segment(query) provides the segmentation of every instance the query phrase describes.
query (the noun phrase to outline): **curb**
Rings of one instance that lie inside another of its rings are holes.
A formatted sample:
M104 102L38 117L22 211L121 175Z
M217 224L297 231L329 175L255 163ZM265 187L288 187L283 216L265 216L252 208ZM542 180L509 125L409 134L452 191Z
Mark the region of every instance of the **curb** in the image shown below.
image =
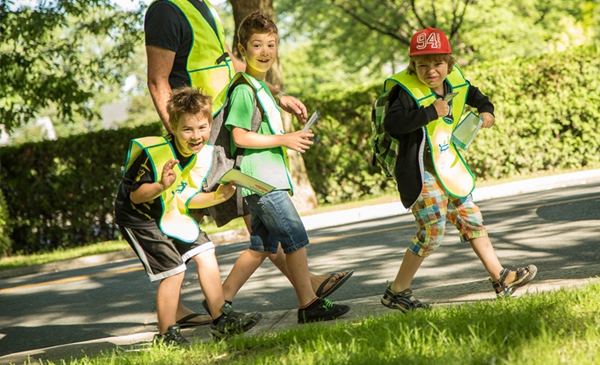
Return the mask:
M590 170L525 180L490 186L475 189L472 194L475 201L485 200L516 195L557 188L595 183L600 181L600 169ZM338 211L309 215L301 217L306 229L312 230L386 217L411 213L399 202L393 202ZM135 254L131 249L122 251L51 263L0 271L0 280L8 278L38 273L72 269L121 261L136 258ZM221 246L249 241L249 235L246 229L242 228L209 235L215 246Z

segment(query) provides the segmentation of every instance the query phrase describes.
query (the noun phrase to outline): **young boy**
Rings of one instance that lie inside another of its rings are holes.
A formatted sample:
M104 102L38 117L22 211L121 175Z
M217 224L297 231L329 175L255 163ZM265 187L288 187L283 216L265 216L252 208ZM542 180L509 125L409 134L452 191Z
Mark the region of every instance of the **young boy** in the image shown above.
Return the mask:
M537 268L531 265L513 271L502 267L490 242L479 208L474 204L471 194L475 186L475 179L451 139L452 130L460 119L466 104L477 109L483 120L483 128L490 128L494 124L493 105L486 96L464 79L461 71L456 67L449 43L444 33L438 29L429 28L416 32L411 39L408 68L386 80L385 90L393 86L389 96L389 107L384 120L384 129L399 141L398 157L395 166L395 177L403 206L412 209L418 231L406 252L395 280L387 289L381 301L384 306L405 312L424 308L423 304L414 298L410 287L413 278L425 258L439 246L443 237L447 219L459 229L461 241L468 241L486 269L498 297L509 296L517 289L529 283L536 276Z
M204 143L209 139L212 119L211 98L190 87L173 90L167 106L170 126L175 133L162 137L149 137L131 140L123 179L119 187L115 205L116 221L123 236L135 251L152 281L160 280L156 297L159 333L154 338L154 343L183 344L188 342L180 333L180 327L176 322L176 313L179 302L179 293L186 269L186 263L195 256L199 257L197 269L199 281L212 315L211 334L218 338L250 330L262 317L261 313L244 314L233 312L230 305L224 300L219 270L215 254L214 245L189 214L187 210L219 204L232 196L235 190L233 185L220 185L214 193L200 192L204 180L210 172L216 147Z
M287 161L287 147L303 154L313 144L309 139L315 135L310 131L284 134L280 113L265 81L266 74L277 57L278 31L273 21L262 14L255 12L246 17L240 26L238 48L246 63L246 73L237 73L229 87L229 112L225 125L230 129L232 137L232 151L239 147L245 149L241 164L241 171L277 187L262 197L247 189L242 191L251 214L251 247L241 254L223 285L225 299L231 302L237 292L270 253L276 253L279 241L285 253L290 278L299 300L298 323L330 320L340 317L349 311L349 306L334 304L327 299L318 297L312 287L309 275L306 250L309 240L302 222L290 198L293 188ZM255 97L264 117L257 132L252 132L252 117L255 106Z

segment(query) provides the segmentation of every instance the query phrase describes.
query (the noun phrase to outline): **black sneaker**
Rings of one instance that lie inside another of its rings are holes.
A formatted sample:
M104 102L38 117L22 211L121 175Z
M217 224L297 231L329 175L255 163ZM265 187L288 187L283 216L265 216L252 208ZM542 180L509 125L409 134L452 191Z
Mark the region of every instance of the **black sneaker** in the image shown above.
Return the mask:
M174 346L184 345L188 345L189 341L182 336L181 333L180 326L176 324L175 325L169 326L167 332L164 334L156 334L153 339L153 345L158 345L163 344L169 346L176 345Z
M391 286L388 286L380 302L385 306L392 309L396 309L406 313L406 312L427 309L429 309L429 305L423 304L413 296L412 290L409 288L402 291L396 293L392 291Z
M349 306L339 304L335 304L326 298L317 298L317 300L308 307L303 309L298 309L298 323L304 323L333 320L340 317L345 314L350 310Z
M222 308L223 314L215 321L210 325L211 335L217 339L224 339L247 331L254 327L262 318L262 314L258 312L249 313L247 314L233 311L231 304L225 303Z
M201 302L201 303L203 307L206 311L208 314L208 315L212 317L212 315L208 304L206 299ZM225 303L228 304L230 305L228 306L232 306L232 302L225 300Z

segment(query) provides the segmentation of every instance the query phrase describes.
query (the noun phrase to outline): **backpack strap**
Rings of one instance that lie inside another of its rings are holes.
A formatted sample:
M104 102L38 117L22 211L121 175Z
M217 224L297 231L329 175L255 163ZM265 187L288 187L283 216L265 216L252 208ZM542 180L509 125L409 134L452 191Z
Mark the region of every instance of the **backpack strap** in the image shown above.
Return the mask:
M254 108L252 117L251 128L251 132L257 133L259 129L263 119L263 113L261 109L258 105L258 97L255 93L253 100L254 100ZM245 149L238 147L232 157L234 160L234 167L239 170L241 166L242 159L244 155ZM236 198L237 214L243 217L243 213L244 202L242 194L242 189L237 189L236 194ZM229 100L229 97L235 88L241 84L247 84L247 83L245 78L240 78L231 86L229 94L227 100ZM227 105L226 107L227 111L231 105Z
M218 167L211 169L211 173L205 185L205 191L215 191L218 186L218 181L223 174L231 168L240 169L241 164L244 153L244 148L236 148L235 154L231 152L231 133L225 125L229 112L230 95L234 88L243 83L247 84L246 79L242 77L235 82L230 86L223 106L217 114L213 116L213 122L211 128L211 133L208 142L220 148L220 154L225 157L224 161L214 164ZM214 207L207 208L219 228L233 219L245 215L242 189L237 189L235 199L231 199ZM258 103L258 97L254 94L254 110L252 116L251 131L257 133L261 125L263 118L263 113Z

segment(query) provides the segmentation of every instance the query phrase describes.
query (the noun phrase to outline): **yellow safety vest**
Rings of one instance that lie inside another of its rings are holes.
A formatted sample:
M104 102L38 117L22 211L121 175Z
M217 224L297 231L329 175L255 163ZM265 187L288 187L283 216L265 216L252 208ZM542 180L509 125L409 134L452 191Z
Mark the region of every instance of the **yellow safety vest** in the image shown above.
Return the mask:
M446 76L451 88L451 92L458 92L457 96L452 100L452 114L455 119L451 122L442 117L430 122L424 129L430 147L432 158L436 173L446 191L454 197L466 197L475 189L475 178L457 148L451 140L452 132L460 120L464 110L469 89L469 85L459 68L454 65L454 70ZM426 85L421 82L416 75L411 75L405 70L387 79L384 85L386 89L398 82L413 98L419 107L426 107L432 104L437 98L436 94Z
M245 78L247 84L251 86L255 91L260 109L261 109L266 117L270 129L273 134L284 134L284 129L280 110L270 93L257 79L250 75L243 72L236 73L226 89L217 97L224 100L219 101L220 105L224 104L225 100L229 95L230 88L238 81ZM287 148L280 146L281 152L286 168L287 177L291 188L290 195L293 195L293 185L290 170L289 157L288 159Z
M178 163L174 168L176 175L176 181L159 196L162 207L162 214L158 226L164 234L190 244L195 242L200 232L197 222L189 215L188 202L196 195L201 192L202 186L212 166L214 147L206 144L198 154L194 155L184 169ZM150 160L156 183L160 180L165 163L172 159L176 159L174 148L165 137L145 137L131 140L125 170L129 169L138 156L145 150Z
M214 98L226 87L235 72L232 60L225 48L225 34L218 14L212 6L207 0L203 0L210 10L217 30L216 34L211 26L197 9L187 0L170 0L174 4L178 6L189 22L193 35L192 44L186 64L187 70L189 76L193 87L201 88L202 92ZM213 111L219 110L222 106L213 100Z

